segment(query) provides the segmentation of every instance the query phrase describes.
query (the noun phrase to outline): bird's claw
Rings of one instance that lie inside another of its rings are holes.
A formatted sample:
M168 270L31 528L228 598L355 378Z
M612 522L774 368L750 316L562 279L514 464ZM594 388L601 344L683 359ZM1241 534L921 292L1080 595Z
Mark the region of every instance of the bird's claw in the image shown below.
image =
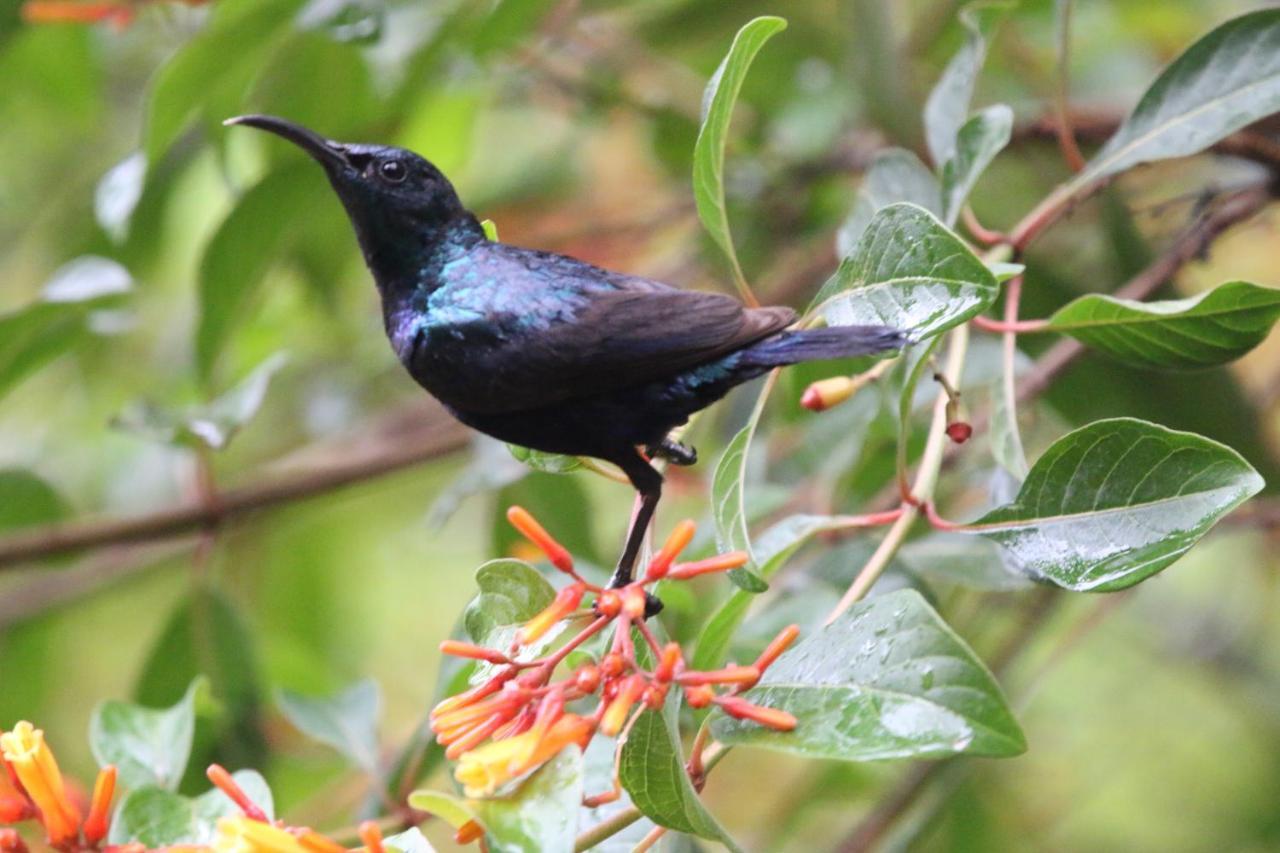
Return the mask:
M696 448L686 444L668 438L655 445L651 445L645 449L651 458L660 458L665 459L675 465L684 467L696 464L698 458Z

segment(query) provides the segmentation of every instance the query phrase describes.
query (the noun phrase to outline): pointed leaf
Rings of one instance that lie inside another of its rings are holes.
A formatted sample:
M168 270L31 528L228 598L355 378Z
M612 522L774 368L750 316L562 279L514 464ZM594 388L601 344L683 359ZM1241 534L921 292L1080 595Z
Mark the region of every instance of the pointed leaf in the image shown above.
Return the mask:
M111 764L117 765L121 787L132 789L150 785L173 791L182 778L191 750L194 731L196 694L205 683L203 678L196 678L180 701L170 708L154 709L114 700L103 702L93 712L90 724L90 744L94 756L100 766Z
M834 276L823 286L809 313L820 313L829 325L886 325L907 331L916 341L928 338L967 320L986 309L996 298L997 285L990 271L961 240L931 214L916 205L902 203L886 207L875 215L852 253L843 260Z
M1099 294L1086 295L1061 308L1049 320L1049 328L1066 334L1125 363L1141 367L1168 368L1197 368L1214 366L1239 358L1264 340L1280 315L1280 289L1259 286L1237 280L1187 299L1143 303Z
M739 30L726 56L709 81L703 96L703 119L694 150L693 187L699 217L710 235L729 259L736 283L745 288L745 281L733 246L725 203L724 168L726 139L733 110L747 72L756 55L768 39L786 27L786 21L779 17L763 16L751 20Z
M513 559L498 559L484 564L476 571L476 582L480 591L463 613L463 627L472 641L488 648L505 649L510 646L519 627L549 605L555 596L555 588L529 564ZM560 629L556 628L546 634L536 643L521 647L517 660L534 659L558 634ZM490 678L498 665L482 662L477 665L469 680L472 685Z
M216 787L194 799L154 786L146 786L130 792L120 803L110 825L109 842L113 844L142 843L152 850L173 845L208 845L214 840L218 818L241 814L240 808ZM253 802L262 808L269 818L274 815L272 794L261 775L253 770L240 770L231 775Z
M1071 184L1077 188L1142 163L1198 153L1233 132L1280 110L1280 9L1269 8L1242 15L1219 26L1187 49L1156 78L1124 123Z
M768 669L759 685L743 694L749 702L790 712L799 722L792 732L779 732L717 713L712 723L712 734L724 743L759 746L807 756L852 761L913 757L937 757L960 753L993 756L1015 755L1025 750L1025 739L991 673L916 591L903 589L858 603L836 621L805 637Z
M1023 571L1059 586L1078 591L1108 591L1128 587L1162 570L1188 550L1222 516L1260 490L1264 481L1235 450L1200 436L1133 419L1096 421L1056 441L1034 464L1015 501L993 511L961 531L983 535L1001 544Z
M1008 144L1012 134L1013 114L1009 106L998 104L981 111L968 120L959 130L953 158L947 161L942 173L944 208L943 221L949 226L954 226L962 208L978 179L996 155Z
M848 255L856 246L867 226L878 211L892 204L906 202L919 206L938 216L942 214L941 188L933 172L911 151L900 148L889 148L876 155L867 171L856 197L853 208L837 233L837 252L840 257Z
M641 715L632 728L622 751L619 767L619 779L635 805L644 815L659 825L692 835L720 842L733 851L741 850L704 805L689 779L681 749L678 728L680 696L677 690L671 692L661 713L647 712Z
M957 133L969 117L970 106L978 75L985 60L988 37L1009 6L1003 3L974 3L964 8L958 17L966 32L966 42L952 59L928 97L924 110L926 139L931 157L935 165L940 168L955 156Z
M358 682L335 696L322 698L304 696L285 689L279 691L277 703L288 720L298 729L312 738L332 747L370 774L377 774L379 765L379 748L377 730L381 712L381 698L377 683L370 678Z
M506 796L486 799L466 799L434 791L417 791L410 795L409 802L412 807L435 814L457 828L473 819L485 828L489 849L516 852L572 850L577 832L578 815L583 795L583 762L581 750L571 744L522 782L514 792Z
M745 506L745 487L747 455L757 421L753 419L729 442L716 466L712 482L712 511L715 524L717 549L721 552L742 550L753 557L748 566L729 572L734 583L751 593L760 593L768 588L756 571Z

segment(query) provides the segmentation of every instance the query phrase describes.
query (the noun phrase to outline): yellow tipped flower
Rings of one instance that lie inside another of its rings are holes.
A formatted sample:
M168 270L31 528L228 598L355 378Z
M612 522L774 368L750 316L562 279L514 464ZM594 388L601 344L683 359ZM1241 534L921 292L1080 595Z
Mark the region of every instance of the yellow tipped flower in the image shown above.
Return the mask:
M545 733L532 730L503 740L493 741L461 755L455 774L457 781L463 785L466 796L475 798L490 796L502 785L549 760L571 743L584 749L593 731L593 725L589 720L574 714L564 714Z
M543 636L557 623L574 611L580 603L585 591L584 584L576 583L560 590L550 604L521 627L517 633L517 639L520 644L527 645L535 642Z
M807 387L802 396L801 403L803 407L812 411L824 411L842 403L852 397L859 387L859 383L853 378L846 376L839 376L813 382Z
M0 734L0 750L30 798L40 810L50 844L56 846L75 840L79 836L80 813L67 796L62 776L52 752L46 744L42 730L36 729L29 721L19 721L11 732Z
M211 849L217 853L346 853L345 848L330 839L309 829L291 830L244 816L234 816L220 819L217 824L217 831Z

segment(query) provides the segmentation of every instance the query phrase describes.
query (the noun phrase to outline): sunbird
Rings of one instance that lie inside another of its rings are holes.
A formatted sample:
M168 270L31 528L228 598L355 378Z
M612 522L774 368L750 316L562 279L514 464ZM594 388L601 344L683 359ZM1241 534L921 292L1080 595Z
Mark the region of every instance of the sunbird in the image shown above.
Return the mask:
M339 143L277 116L243 115L224 122L266 130L297 145L320 164L347 213L381 298L385 329L394 352L409 374L464 424L503 441L546 452L603 459L622 469L641 498L610 586L630 584L638 553L662 491L663 477L649 462L658 456L680 466L696 463L696 450L671 439L671 431L736 386L777 367L802 362L879 353L901 348L907 342L903 332L886 326L792 328L798 317L789 307L748 308L728 295L684 290L652 280L603 269L568 256L491 241L448 180L434 165L412 151L385 145Z

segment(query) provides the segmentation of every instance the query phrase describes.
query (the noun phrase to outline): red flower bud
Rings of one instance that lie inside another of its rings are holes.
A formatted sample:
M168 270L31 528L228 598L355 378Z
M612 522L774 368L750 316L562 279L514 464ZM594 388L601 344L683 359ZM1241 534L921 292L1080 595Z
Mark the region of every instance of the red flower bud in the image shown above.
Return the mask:
M578 669L574 674L574 686L585 694L593 694L599 686L601 681L601 675L599 667L592 664L587 664Z
M684 692L686 701L691 708L701 708L705 707L711 703L715 697L714 690L708 685L699 685L687 687Z
M955 421L946 425L946 433L951 440L957 444L963 444L971 437L973 430L972 426L968 422L962 421Z

